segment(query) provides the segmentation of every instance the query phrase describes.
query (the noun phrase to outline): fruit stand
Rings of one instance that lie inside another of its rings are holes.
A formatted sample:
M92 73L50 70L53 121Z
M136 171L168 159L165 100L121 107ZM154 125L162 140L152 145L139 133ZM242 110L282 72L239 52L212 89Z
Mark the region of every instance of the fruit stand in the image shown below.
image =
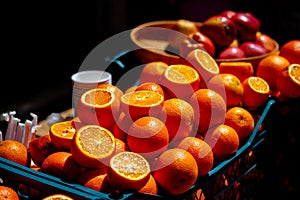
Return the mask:
M272 133L276 131L272 125L281 115L291 116L290 101L295 102L295 110L299 108L300 83L299 79L300 63L289 59L285 49L280 47L276 41L259 31L260 25L256 18L249 13L237 13L227 11L200 23L185 20L152 22L141 25L132 30L129 36L135 50L122 52L116 56L106 70L114 76L113 84L100 84L90 90L85 91L79 100L76 112L71 108L59 114L59 120L50 122L46 120L37 123L37 117L33 114L33 121L26 121L21 130L26 135L18 138L18 132L12 132L13 122L21 124L19 120L13 117L14 112L2 116L8 125L0 142L0 170L1 184L8 186L17 191L20 199L44 199L57 193L75 199L215 199L260 199L263 192L266 176L271 177L267 172L269 166L265 162L271 150L266 147L272 140ZM19 145L20 156L22 142L27 149L21 162L18 156L11 156L5 145ZM130 72L131 74L126 86L116 84ZM251 22L245 27L244 16ZM226 26L228 35L223 35ZM238 47L240 51L234 55Z

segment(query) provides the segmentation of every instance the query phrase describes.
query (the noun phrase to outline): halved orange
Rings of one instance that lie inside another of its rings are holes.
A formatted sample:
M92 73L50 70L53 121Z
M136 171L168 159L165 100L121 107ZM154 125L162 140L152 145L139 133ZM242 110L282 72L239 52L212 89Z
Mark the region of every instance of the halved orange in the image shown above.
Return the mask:
M252 64L250 63L252 62L220 62L219 65L220 73L229 73L234 75L238 77L241 82L242 82L247 78L254 75L254 69Z
M72 200L74 199L69 196L64 194L52 194L48 196L43 198L42 200Z
M172 65L168 66L161 78L161 84L166 90L170 97L185 99L191 96L191 95L194 91L198 89L200 82L200 78L198 72L193 68L189 66L181 64L175 64L177 65Z
M262 78L254 76L251 76L244 80L242 84L244 88L244 92L242 100L242 104L247 107L248 107L249 110L254 110L261 106L262 104L266 102L270 93L270 88L268 83Z
M134 91L126 93L121 97L121 109L125 114L126 116L130 116L132 120L134 120L141 117L149 115L150 116L155 116L161 111L163 102L164 100L164 96L157 92L146 90L142 90L138 91Z
M78 116L81 122L85 124L90 124L99 125L108 129L112 128L112 127L119 115L120 111L120 101L115 94L111 89L103 88L96 88L87 91L83 93L78 104L77 111Z
M124 191L136 191L140 189L145 186L148 181L150 177L150 166L148 161L140 154L128 151L124 151L117 154L112 157L107 172L109 179L109 181L115 190Z
M71 152L73 156L75 161L80 165L84 167L91 168L101 168L108 164L108 162L115 150L116 145L114 136L109 130L98 125L85 125L78 130L74 136L71 147Z
M208 88L213 90L221 95L224 99L226 103L227 107L230 107L239 105L241 101L243 96L244 90L242 83L238 77L232 74L228 73L220 73L220 74L213 77L208 81Z
M286 71L283 71L279 76L276 83L278 89L281 93L284 96L288 98L295 98L300 97L300 64L291 64Z
M123 91L118 87L115 85L114 85L107 83L100 83L102 84L98 84L97 87L98 88L102 88L111 90L115 95L118 99L119 98L123 95Z
M220 73L220 70L218 65L212 56L209 54L204 50L200 49L196 49L192 51L186 56L186 60L191 64L191 66L197 70L201 78L201 81L207 82L210 78Z
M70 120L71 121L64 121L55 123L52 125L51 126L49 130L49 134L51 139L51 141L56 148L62 150L70 150L73 136L76 132L76 128L74 126L74 122Z

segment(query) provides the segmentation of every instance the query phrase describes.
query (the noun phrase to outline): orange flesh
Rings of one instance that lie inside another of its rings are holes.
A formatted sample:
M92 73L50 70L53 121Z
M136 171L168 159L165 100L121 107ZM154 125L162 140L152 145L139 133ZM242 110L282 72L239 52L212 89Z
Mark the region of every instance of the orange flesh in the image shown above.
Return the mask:
M267 83L260 78L256 77L251 77L249 80L249 84L252 89L260 93L268 93L269 91L269 87Z
M87 104L98 105L104 105L110 102L112 98L111 93L107 91L100 90L96 90L90 93L85 96L85 102L89 103Z
M146 91L136 91L132 93L128 93L128 95L123 96L123 100L131 105L135 105L148 106L154 105L160 102L161 102L162 97L163 96L156 92Z
M74 128L70 125L71 126L59 125L54 125L53 130L52 128L52 132L56 134L57 132L59 136L60 135L64 137L73 137L74 133L75 135L76 129Z
M125 177L131 178L132 179L136 179L140 177L142 177L149 172L149 167L145 160L139 156L135 155L137 154L129 153L123 153L118 156L115 156L112 161L112 167L120 174Z
M197 79L198 77L195 71L191 69L189 69L183 66L174 66L167 71L167 75L169 79L173 80L174 82L183 83L189 83Z
M208 71L214 73L219 73L219 69L217 64L215 62L213 63L209 62L212 60L209 57L209 55L207 55L203 52L201 51L197 51L197 58L199 62L203 64L203 68L204 68Z
M90 128L82 130L81 134L79 138L82 148L89 153L96 156L97 157L103 157L101 156L111 153L114 148L114 142L111 137L107 134L107 132L98 128L94 128L90 127Z
M300 84L300 65L297 65L295 64L291 67L289 67L289 72L290 76L296 83Z

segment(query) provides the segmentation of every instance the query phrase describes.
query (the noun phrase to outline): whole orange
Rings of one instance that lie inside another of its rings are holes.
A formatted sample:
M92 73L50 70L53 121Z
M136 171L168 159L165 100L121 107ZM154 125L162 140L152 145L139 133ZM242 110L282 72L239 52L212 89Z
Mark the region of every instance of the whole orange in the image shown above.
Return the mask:
M160 81L161 76L164 72L168 65L167 63L160 61L154 61L149 63L148 63L144 65L142 70L140 74L139 80L140 84L144 83L145 82L154 82L159 83Z
M0 157L2 157L9 160L17 163L26 167L29 161L29 158L26 146L20 142L15 140L5 140L0 142Z
M90 169L81 173L78 178L77 181L79 184L92 189L106 193L112 192L112 188L111 190L110 188L107 176L107 169L105 168L101 169Z
M169 135L168 130L164 123L158 118L149 116L145 116L135 120L133 124L129 128L127 138L127 143L130 150L134 152L139 153L145 157L149 159L154 158L167 149L169 142Z
M123 92L118 86L107 83L100 83L102 84L98 84L97 87L98 88L102 88L111 90L115 95L118 99L119 98L123 95Z
M135 90L137 91L140 90L148 90L152 91L157 92L164 96L164 90L160 84L153 82L143 82L145 83L141 83L139 86L138 84Z
M178 148L171 148L162 153L157 159L152 172L154 178L160 187L165 191L169 193L174 195L178 195L188 191L191 187L196 181L198 177L198 170L197 163L193 156L186 150Z
M227 125L223 124L222 124L207 132L205 136L204 141L205 141L210 145L215 156L218 160L223 160L227 158L237 152L238 149L240 144L239 139L239 137L236 131L231 127Z
M292 64L297 63L295 64L300 64L300 40L291 40L289 41L288 41L281 46L279 53L280 56L284 57Z
M156 181L152 175L151 173L148 181L142 188L137 191L140 193L151 194L155 195L158 194L158 186L156 182Z
M60 152L55 152L49 155L43 162L41 167L41 171L48 174L61 178L65 180L72 181L76 180L77 177L81 170L73 158L71 153L62 151L58 151Z
M133 121L130 116L126 116L124 112L121 112L113 127L112 132L115 137L123 141L126 141L127 133L128 130L130 126L133 122Z
M258 64L256 71L256 76L263 78L269 85L271 90L277 90L276 81L278 77L281 72L287 69L290 64L288 60L286 58L279 55L269 55L261 60Z
M240 143L246 142L244 141L248 138L249 138L254 129L255 123L254 119L252 115L249 111L244 108L240 107L236 106L238 107L233 107L229 109L226 113L225 118L225 122L224 124L229 126L235 129L239 137Z
M199 176L203 176L207 174L212 168L214 163L214 157L213 152L210 146L203 140L199 138L193 137L185 137L185 138L181 140L177 147L183 149L187 150L195 159L197 163L198 169L198 174Z
M227 107L237 106L241 103L244 91L244 89L242 83L238 77L232 74L226 73L222 73L213 77L209 80L207 85L209 89L211 89L220 94L224 99L226 103Z
M158 116L159 119L164 122L166 127L167 127L169 135L169 140L171 145L176 145L182 138L193 135L193 128L195 115L194 110L190 103L182 99L176 98L173 98L166 100L163 102L163 106L162 111Z
M194 110L195 114L195 122L194 127L197 128L198 132L203 133L204 133L210 128L223 123L225 118L225 114L227 109L227 106L222 96L218 93L213 90L209 89L198 89L191 97L188 102L191 104Z
M56 147L53 144L51 140L50 134L47 134L40 137L36 138L35 138L29 142L29 150L31 158L36 165L40 167L45 158L51 154L57 151Z

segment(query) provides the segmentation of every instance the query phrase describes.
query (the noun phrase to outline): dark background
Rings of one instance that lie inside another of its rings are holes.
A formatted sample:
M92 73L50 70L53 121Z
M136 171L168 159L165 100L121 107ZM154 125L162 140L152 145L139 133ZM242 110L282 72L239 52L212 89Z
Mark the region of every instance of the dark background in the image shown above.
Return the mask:
M268 3L263 7L257 0L231 1L216 0L212 1L199 0L158 0L148 1L126 0L103 0L101 1L22 1L3 4L1 8L2 14L1 41L2 63L0 71L1 89L0 112L15 110L21 117L25 116L30 112L34 112L42 119L52 112L60 112L71 107L72 84L70 78L73 73L77 72L82 62L92 49L104 40L116 34L146 22L158 20L173 20L181 18L197 21L202 21L211 15L216 14L226 9L230 9L238 11L249 11L256 15L261 21L261 31L270 35L281 44L300 35L299 30L299 13L291 3L283 4Z
M46 118L50 113L64 111L72 106L72 85L70 77L73 73L77 72L81 64L90 51L105 39L111 36L146 22L158 20L175 20L181 18L197 21L202 21L211 15L216 14L226 9L231 9L237 11L250 11L261 20L261 31L273 37L281 45L292 39L300 39L300 14L296 5L287 0L278 4L272 1L244 0L233 0L229 1L219 0L163 0L141 1L134 0L66 1L23 1L7 3L2 3L1 8L2 21L1 26L1 58L0 81L1 85L0 102L0 113L14 110L21 119L31 118L28 113L32 112L38 115L40 120ZM265 152L272 154L266 162L272 170L268 170L269 181L266 185L266 196L277 198L282 197L286 198L295 191L294 174L289 170L293 162L292 156L285 156L296 149L295 142L291 146L289 137L284 140L285 144L279 147L274 143L270 144L270 149L274 147L275 151L270 150ZM277 136L275 142L282 141L279 135L287 129L279 129L275 125L272 130ZM279 116L275 120L279 127L281 123L280 113L273 113ZM113 71L113 76L118 76L120 71ZM281 165L276 167L279 158ZM299 102L295 104L299 111ZM282 126L289 126L288 122ZM285 116L281 116L283 118L290 119ZM281 160L282 155L286 157Z

